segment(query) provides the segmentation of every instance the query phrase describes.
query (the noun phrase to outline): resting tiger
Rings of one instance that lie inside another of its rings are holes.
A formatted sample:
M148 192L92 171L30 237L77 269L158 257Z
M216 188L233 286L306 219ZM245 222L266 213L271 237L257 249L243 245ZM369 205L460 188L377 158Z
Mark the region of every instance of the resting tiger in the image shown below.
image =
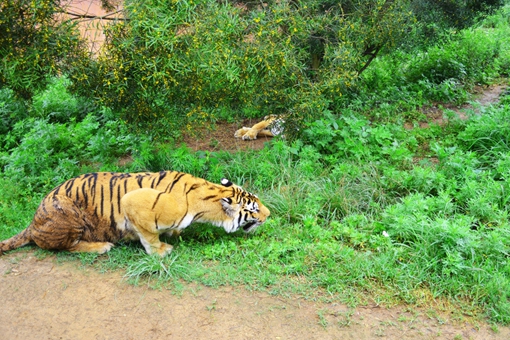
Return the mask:
M276 136L282 134L283 130L284 117L277 115L269 115L264 117L264 120L256 124L251 127L244 127L236 131L234 135L235 138L240 138L243 140L253 140L260 136L266 136L271 137Z
M65 250L73 252L94 252L102 254L109 251L114 244L120 240L140 240L148 254L154 253L164 256L172 251L172 246L159 240L160 234L176 234L194 222L210 223L223 229L229 233L242 229L246 233L252 232L267 219L271 212L261 203L258 197L225 179L218 185L185 173L170 171L162 171L158 173L121 173L105 172L85 174L67 181L58 186L47 195L39 206L31 223L24 231L0 243L0 254L7 251L32 243L44 249Z

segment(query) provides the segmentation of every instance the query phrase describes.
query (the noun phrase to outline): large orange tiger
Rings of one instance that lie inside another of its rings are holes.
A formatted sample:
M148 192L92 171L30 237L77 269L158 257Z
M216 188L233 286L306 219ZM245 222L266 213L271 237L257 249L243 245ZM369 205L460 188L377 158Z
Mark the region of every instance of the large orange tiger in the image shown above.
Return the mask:
M160 241L159 236L164 233L172 235L179 232L194 222L210 223L223 228L227 232L234 232L241 228L246 233L254 231L271 213L261 202L258 197L225 179L218 185L185 173L170 171L162 171L158 173L125 173L105 172L85 174L66 181L51 191L43 200L36 212L32 222L24 231L0 243L0 254L28 244L32 242L44 249L66 250L74 252L89 252L104 253L110 250L114 243L120 240L140 240L148 254L158 253L162 257L171 252L172 246Z

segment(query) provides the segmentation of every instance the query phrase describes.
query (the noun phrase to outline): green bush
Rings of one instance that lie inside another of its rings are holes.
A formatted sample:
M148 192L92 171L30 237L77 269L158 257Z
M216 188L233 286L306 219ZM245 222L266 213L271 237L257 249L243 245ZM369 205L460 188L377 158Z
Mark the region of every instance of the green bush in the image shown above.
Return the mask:
M9 141L3 140L3 137L12 129L16 122L22 120L28 116L27 107L25 104L25 102L15 97L14 91L8 88L2 88L0 91L0 136L2 136L2 146Z
M411 35L413 42L426 47L429 43L434 42L444 37L444 32L448 30L454 31L467 28L494 12L506 4L505 0L466 1L453 0L447 1L413 0L411 3L411 7L417 18L418 23L415 28L415 32Z
M69 20L59 20L56 14L62 12L61 2L53 0L8 0L0 2L0 88L9 87L19 96L30 99L34 92L43 89L50 76L56 76L81 64L85 65L90 62L89 56L85 49L85 45L79 38L79 34L74 22Z
M38 192L43 192L60 183L81 173L106 166L112 167L111 163L117 161L118 157L128 153L135 147L139 139L127 133L126 129L119 128L121 124L115 120L101 126L95 116L90 114L82 121L63 124L57 123L51 123L42 119L30 119L18 122L10 134L11 138L19 138L21 143L2 155L1 160L4 175L16 181L22 186Z
M46 119L50 122L65 123L74 120L81 121L89 112L93 112L96 109L90 99L78 97L70 93L68 89L71 85L71 81L65 77L56 77L49 80L45 89L36 93L32 98L31 115L33 117Z
M481 114L472 116L464 131L461 132L458 137L461 144L465 149L476 152L479 159L483 161L485 166L492 166L500 160L501 156L510 153L510 105L504 104L500 106L484 108Z
M305 142L315 146L320 153L324 154L327 161L332 164L342 159L355 159L359 161L388 161L403 167L411 161L413 151L417 145L415 138L406 132L402 125L390 124L373 127L366 117L345 113L337 117L328 113L324 118L311 123L309 127L303 132Z
M362 76L353 93L347 92L343 103L338 107L339 111L347 106L358 111L369 111L372 118L386 118L394 116L395 110L403 115L408 115L413 109L433 101L464 103L469 99L468 91L476 84L489 84L500 75L508 74L510 58L510 32L508 22L508 12L510 7L506 6L497 13L487 18L471 28L456 32L438 43L409 51L404 49L379 57ZM391 114L384 114L380 108L383 104L391 107Z
M99 82L80 83L82 93L94 92L103 105L121 111L124 119L138 127L156 129L170 133L179 127L214 121L219 117L244 115L254 117L260 117L270 113L291 113L299 118L318 116L354 84L356 78L384 48L393 49L402 38L413 14L406 10L406 1L391 1L382 5L377 1L356 1L343 4L309 1L292 4L285 2L268 2L267 6L206 0L170 3L160 0L142 1L126 1L125 8L127 20L108 28L105 53L98 58L97 71Z

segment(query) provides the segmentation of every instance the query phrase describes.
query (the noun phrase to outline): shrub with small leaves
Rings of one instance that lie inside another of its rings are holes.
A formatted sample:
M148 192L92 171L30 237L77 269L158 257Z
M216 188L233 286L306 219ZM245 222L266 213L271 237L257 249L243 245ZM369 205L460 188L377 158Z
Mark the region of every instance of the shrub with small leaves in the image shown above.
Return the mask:
M80 38L74 23L68 20L64 21L57 18L56 14L61 12L61 1L55 0L4 0L0 4L0 87L8 86L19 96L26 98L31 97L35 91L43 88L50 76L58 75L80 64L88 64L90 59L86 52L84 43Z

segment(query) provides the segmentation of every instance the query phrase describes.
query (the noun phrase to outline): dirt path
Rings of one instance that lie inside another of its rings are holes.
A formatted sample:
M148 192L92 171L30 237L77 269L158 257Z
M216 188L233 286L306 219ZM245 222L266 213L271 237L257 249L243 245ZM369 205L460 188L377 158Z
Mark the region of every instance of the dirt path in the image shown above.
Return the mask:
M0 339L221 339L459 339L510 339L510 327L499 327L495 333L488 324L471 324L465 321L456 321L450 316L431 311L401 307L387 309L373 306L350 309L344 305L333 303L327 304L308 301L298 298L286 298L248 291L243 288L224 287L220 289L213 289L201 286L188 286L182 294L176 295L167 289L156 290L141 286L133 286L125 282L120 273L102 274L91 268L80 268L80 263L57 264L54 258L37 259L30 250L0 257L0 296L2 300L0 311Z

